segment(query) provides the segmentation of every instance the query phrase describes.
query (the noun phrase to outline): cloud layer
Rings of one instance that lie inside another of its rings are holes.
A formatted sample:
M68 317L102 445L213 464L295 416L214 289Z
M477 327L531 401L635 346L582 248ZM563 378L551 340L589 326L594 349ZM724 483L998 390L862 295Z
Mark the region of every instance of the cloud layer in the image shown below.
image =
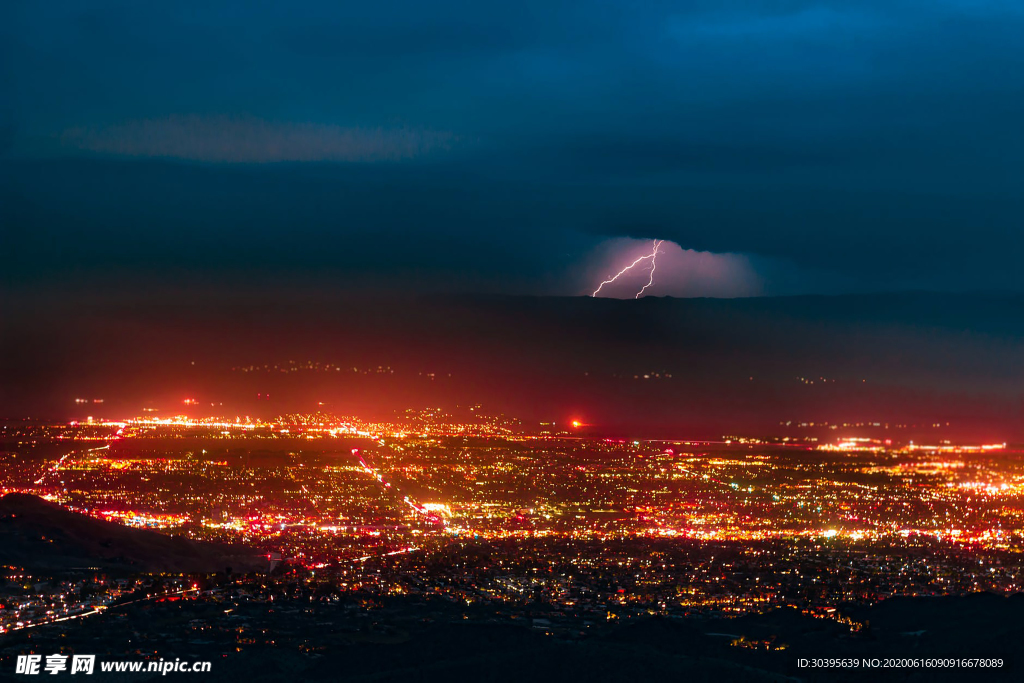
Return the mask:
M338 126L307 123L277 123L251 118L173 116L165 118L135 121L99 128L70 128L60 136L62 145L81 150L119 156L168 158L217 163L254 163L320 161L354 162L399 161L418 157L436 150L449 148L454 137L449 133L425 130L372 128L346 128Z

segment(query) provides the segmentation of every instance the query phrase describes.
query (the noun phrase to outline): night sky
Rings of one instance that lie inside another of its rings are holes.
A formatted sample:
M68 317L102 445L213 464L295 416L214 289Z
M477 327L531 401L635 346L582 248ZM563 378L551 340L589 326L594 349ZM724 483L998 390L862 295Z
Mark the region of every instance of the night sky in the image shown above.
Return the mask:
M0 2L0 304L0 416L71 416L101 407L117 419L146 407L177 411L188 396L211 408L274 415L291 410L388 411L428 405L482 404L540 420L578 418L621 429L709 435L792 420L943 422L971 438L1024 439L1024 125L1024 10L1019 2L618 2L422 3L25 2ZM283 385L232 368L292 361L395 368L382 379L299 377ZM599 283L660 244L654 277L646 263L599 293L621 301L587 299ZM641 378L672 375L655 387Z
M0 181L6 290L21 295L46 291L85 296L131 287L322 288L359 295L380 291L580 295L659 238L672 250L650 295L721 296L933 290L1022 290L1024 151L1024 11L1020 2L967 0L822 2L521 2L502 8L481 2L265 3L13 2L0 8Z

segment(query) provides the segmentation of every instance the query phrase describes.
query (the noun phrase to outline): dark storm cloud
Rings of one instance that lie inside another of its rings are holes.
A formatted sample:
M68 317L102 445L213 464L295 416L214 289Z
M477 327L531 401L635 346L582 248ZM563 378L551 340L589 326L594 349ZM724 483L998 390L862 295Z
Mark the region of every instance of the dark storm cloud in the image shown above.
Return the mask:
M359 282L415 282L417 286L567 292L567 275L607 238L663 238L702 252L747 254L766 292L845 289L1024 287L1020 272L1024 121L1024 15L1018 2L936 2L517 3L500 9L485 3L165 3L7 3L0 24L0 81L10 103L3 196L13 228L5 239L22 254L17 279L35 272L144 264L193 272L224 268L334 271ZM331 161L330 166L278 165L261 169L157 164L132 159L140 155L220 162ZM65 157L99 154L115 160Z
M97 129L68 129L61 134L61 145L100 153L133 157L151 157L225 163L261 163L291 161L339 161L344 162L395 161L414 158L451 144L453 135L441 132L404 129L366 129L310 124L277 124L255 119L219 117L210 118L173 116L164 119L139 121Z

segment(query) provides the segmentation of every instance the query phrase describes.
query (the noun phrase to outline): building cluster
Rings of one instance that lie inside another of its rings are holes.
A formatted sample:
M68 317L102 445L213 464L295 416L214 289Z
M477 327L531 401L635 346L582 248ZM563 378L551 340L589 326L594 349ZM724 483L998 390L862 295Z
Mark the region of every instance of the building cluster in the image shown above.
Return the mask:
M35 493L75 511L121 524L207 541L245 546L284 560L281 568L312 591L380 598L400 596L486 609L567 628L648 614L728 616L789 606L816 616L837 617L845 603L869 603L897 595L942 595L989 591L1005 594L1021 591L1024 544L1024 466L1003 447L951 448L849 441L850 447L827 449L734 438L715 443L588 438L543 426L533 431L505 416L486 416L474 406L472 421L460 421L441 410L408 411L385 423L318 413L261 421L244 418L140 418L116 422L6 425L0 461L0 490ZM0 629L99 611L146 587L147 578L102 579L86 570L36 580L11 568L0 598ZM184 590L191 578L174 576L173 590ZM547 606L544 616L530 616L538 603ZM232 585L251 585L251 576Z

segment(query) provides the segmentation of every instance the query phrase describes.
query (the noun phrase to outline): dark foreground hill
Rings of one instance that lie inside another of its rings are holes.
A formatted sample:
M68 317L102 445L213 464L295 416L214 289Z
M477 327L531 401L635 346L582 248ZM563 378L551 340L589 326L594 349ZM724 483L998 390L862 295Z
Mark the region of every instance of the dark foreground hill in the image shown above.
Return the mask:
M569 628L556 613L541 611L551 618L510 620L506 606L494 609L413 595L371 601L350 597L329 601L287 598L270 601L228 601L216 596L190 601L130 603L87 621L56 624L0 638L0 681L13 670L15 655L28 649L38 653L62 651L107 653L108 662L138 659L138 650L157 650L164 660L212 661L212 671L194 677L209 682L246 680L251 683L287 680L404 683L449 683L462 680L496 683L585 681L591 683L630 681L758 682L957 681L1023 681L1024 597L981 594L962 597L898 598L846 612L864 626L857 631L832 619L814 618L789 609L738 618L644 617L617 624L595 620ZM808 665L816 660L843 661L846 665L820 668ZM168 680L157 674L140 674L134 681Z
M244 548L196 542L151 531L135 529L77 514L32 495L13 493L0 498L0 546L4 563L33 568L59 570L97 566L110 570L194 572L218 572L229 566L236 570L254 569L262 565L259 558Z

